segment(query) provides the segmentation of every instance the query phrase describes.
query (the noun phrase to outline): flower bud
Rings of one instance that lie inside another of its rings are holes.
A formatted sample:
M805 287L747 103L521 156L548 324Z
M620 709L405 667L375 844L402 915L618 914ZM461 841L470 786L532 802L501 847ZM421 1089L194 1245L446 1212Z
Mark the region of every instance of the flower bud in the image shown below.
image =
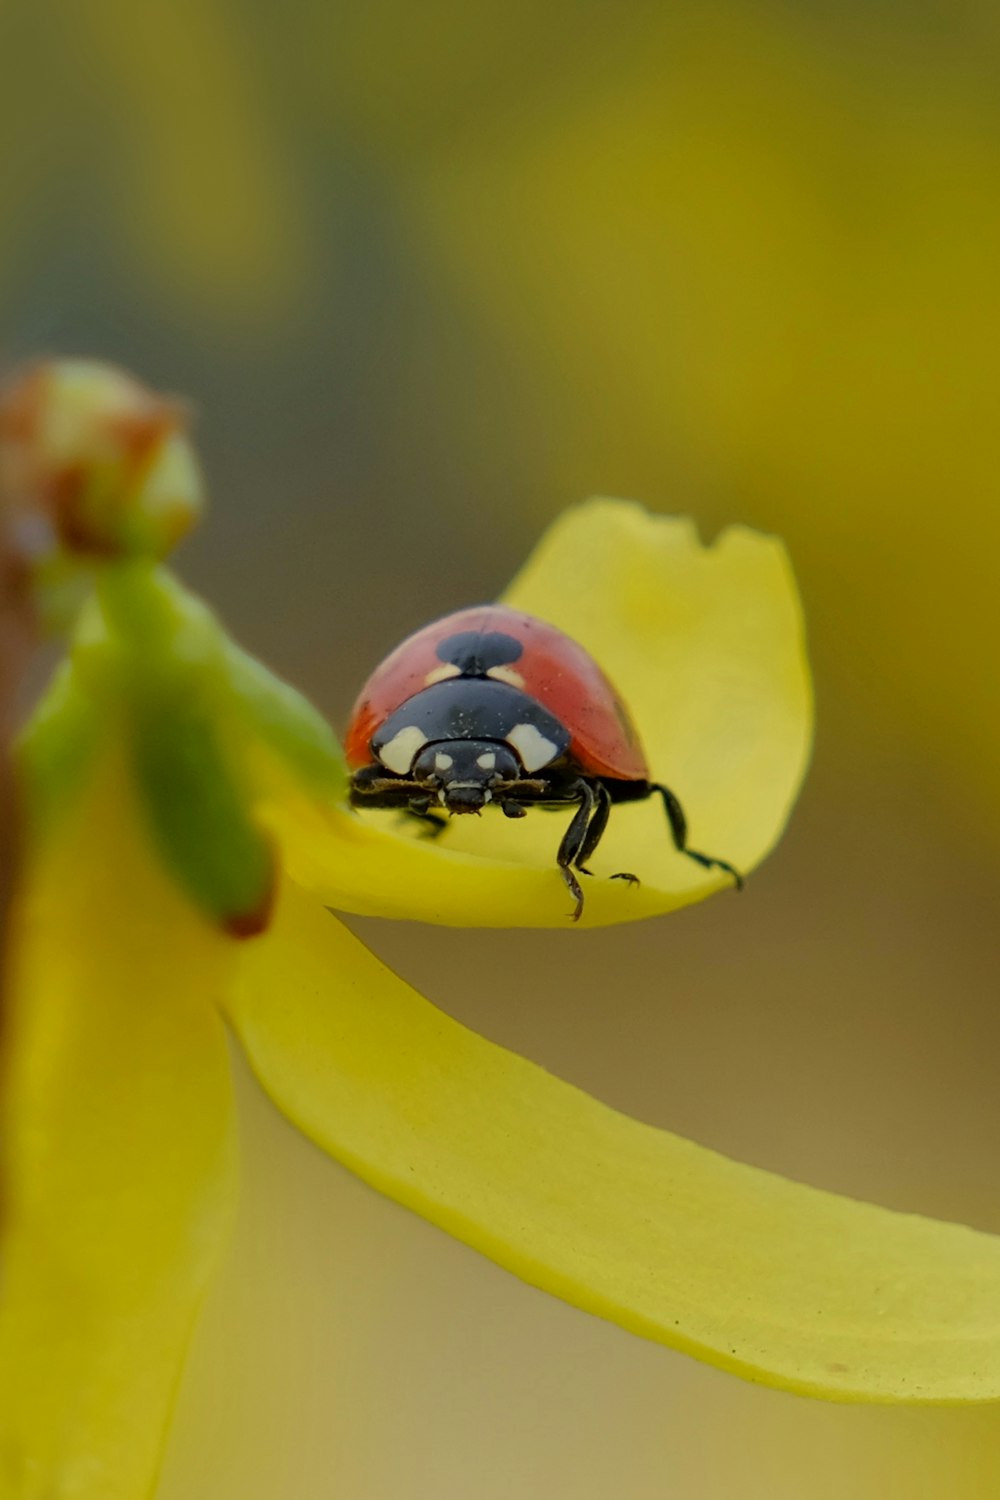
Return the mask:
M65 553L95 559L165 556L198 520L203 502L202 478L185 432L186 414L180 403L153 393L128 374L110 365L85 360L62 359L41 362L17 375L0 397L0 499L11 513L25 549L36 554L51 550L53 537Z

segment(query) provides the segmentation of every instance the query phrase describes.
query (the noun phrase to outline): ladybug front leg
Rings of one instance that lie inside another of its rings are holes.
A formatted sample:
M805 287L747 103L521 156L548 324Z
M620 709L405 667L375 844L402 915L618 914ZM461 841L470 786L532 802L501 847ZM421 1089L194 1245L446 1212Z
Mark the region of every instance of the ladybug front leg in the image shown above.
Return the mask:
M423 837L436 840L449 825L449 818L437 811L431 810L431 800L429 795L417 798L411 798L406 809L405 817L419 821Z
M594 873L586 867L585 863L595 851L606 830L610 815L612 800L607 788L601 783L597 783L595 790L597 802L596 809L588 827L584 841L575 861L576 868L591 877ZM640 884L639 878L630 872L616 872L609 877L614 880L625 880L630 886Z
M557 854L557 863L564 880L576 903L572 916L572 921L578 921L583 910L584 900L582 889L571 867L579 860L587 839L588 827L597 802L593 788L587 781L580 779L567 788L567 800L579 800L579 805L562 839Z
M419 810L420 806L429 806L430 800L423 784L409 779L386 775L380 766L369 766L356 771L351 778L350 800L353 807L374 809L397 808L409 810Z
M599 782L594 789L596 805L581 845L574 861L576 868L591 877L594 873L586 867L586 862L594 853L607 828L611 809L611 798L606 788Z

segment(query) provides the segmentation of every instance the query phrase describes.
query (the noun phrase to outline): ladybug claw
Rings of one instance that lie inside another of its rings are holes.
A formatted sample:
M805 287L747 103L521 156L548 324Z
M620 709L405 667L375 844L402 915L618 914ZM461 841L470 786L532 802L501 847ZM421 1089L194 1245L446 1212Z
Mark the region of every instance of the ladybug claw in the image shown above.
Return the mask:
M584 897L578 882L567 866L560 866L561 873L570 893L575 899L575 907L569 918L574 922L579 921L584 905Z
M742 890L744 886L744 878L738 870L726 861L702 854L696 851L684 848L683 852L707 869L716 868L732 876L735 890Z

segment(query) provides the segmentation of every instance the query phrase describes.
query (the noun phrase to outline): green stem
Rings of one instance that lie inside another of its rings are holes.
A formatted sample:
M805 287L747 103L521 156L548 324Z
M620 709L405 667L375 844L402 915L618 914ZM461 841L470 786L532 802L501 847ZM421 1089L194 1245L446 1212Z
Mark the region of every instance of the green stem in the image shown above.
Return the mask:
M97 577L96 593L109 630L137 651L163 650L168 645L187 615L193 602L166 570L147 559L130 559L107 565L100 570Z

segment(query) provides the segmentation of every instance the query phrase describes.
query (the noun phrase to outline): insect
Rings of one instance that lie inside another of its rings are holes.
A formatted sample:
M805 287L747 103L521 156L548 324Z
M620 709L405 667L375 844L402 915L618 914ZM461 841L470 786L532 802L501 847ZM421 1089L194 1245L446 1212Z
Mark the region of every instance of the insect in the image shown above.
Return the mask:
M572 920L579 920L585 902L577 873L592 875L587 865L605 832L613 804L661 797L676 850L705 867L725 870L741 888L743 878L729 863L687 847L686 819L678 798L665 785L652 780L634 724L608 678L585 649L552 625L500 604L468 608L431 623L403 641L373 672L353 708L345 743L354 807L400 809L425 821L435 834L447 826L447 814L478 814L489 804L511 818L522 818L530 808L575 808L556 852L556 864L575 902ZM637 884L638 876L620 871L613 878Z

